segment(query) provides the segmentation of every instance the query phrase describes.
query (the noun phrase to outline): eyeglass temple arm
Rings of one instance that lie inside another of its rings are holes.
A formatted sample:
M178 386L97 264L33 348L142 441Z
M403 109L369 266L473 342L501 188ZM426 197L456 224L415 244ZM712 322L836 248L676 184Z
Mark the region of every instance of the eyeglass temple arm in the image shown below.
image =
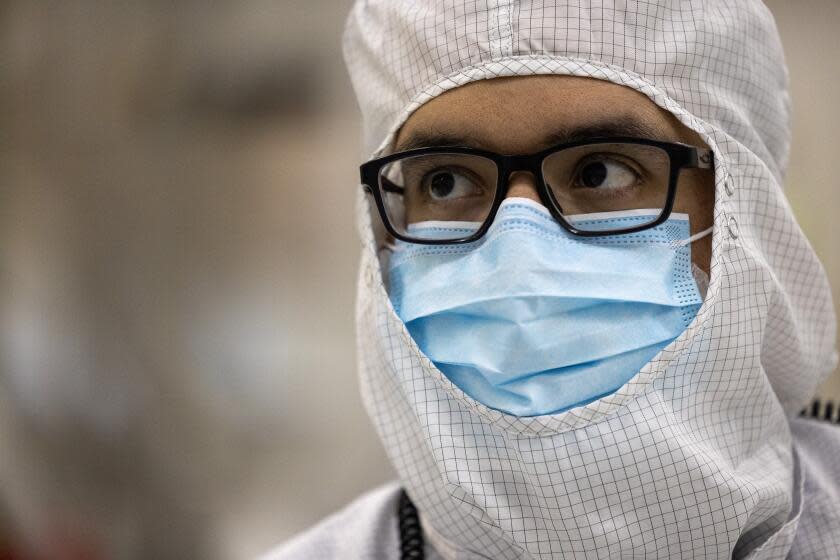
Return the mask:
M390 181L385 177L381 177L381 187L383 191L403 195L405 190L404 188L397 185ZM363 190L367 193L373 193L372 189L368 184L362 183Z
M685 167L690 167L704 169L712 169L714 164L714 159L712 150L698 147L692 151L692 156L687 166Z

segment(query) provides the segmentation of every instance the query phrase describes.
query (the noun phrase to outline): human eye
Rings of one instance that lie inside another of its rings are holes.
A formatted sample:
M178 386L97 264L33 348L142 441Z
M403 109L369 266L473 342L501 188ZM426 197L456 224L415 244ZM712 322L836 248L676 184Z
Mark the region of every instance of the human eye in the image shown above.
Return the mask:
M623 157L609 154L592 154L582 159L578 164L574 176L574 188L589 189L594 189L613 192L631 188L639 184L642 178L642 174L634 168L633 164Z
M450 167L442 167L427 171L423 176L420 182L420 190L434 202L445 202L483 195L485 190L482 186L480 180L469 170Z

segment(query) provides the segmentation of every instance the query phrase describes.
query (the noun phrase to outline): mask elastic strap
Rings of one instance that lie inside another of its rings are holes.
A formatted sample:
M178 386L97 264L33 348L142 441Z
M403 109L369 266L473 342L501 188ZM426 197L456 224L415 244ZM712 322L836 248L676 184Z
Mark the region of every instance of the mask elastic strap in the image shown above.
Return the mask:
M685 239L672 241L670 246L675 249L688 245L710 234L713 230L713 226L710 227L691 236Z

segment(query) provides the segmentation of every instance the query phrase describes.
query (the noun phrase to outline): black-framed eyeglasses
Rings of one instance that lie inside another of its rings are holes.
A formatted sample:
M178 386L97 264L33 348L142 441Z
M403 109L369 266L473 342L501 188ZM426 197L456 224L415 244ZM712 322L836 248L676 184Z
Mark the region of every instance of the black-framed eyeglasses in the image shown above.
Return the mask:
M366 191L372 194L386 229L398 240L424 244L456 244L474 242L486 233L509 189L509 176L516 171L528 171L534 175L539 198L559 224L572 234L585 237L632 233L654 227L667 220L673 208L681 170L687 168L713 168L713 154L709 149L683 144L636 138L617 137L613 138L595 138L558 145L533 154L521 155L504 155L463 146L419 148L387 155L360 165L361 181ZM636 210L649 219L634 220L632 226L621 229L598 229L591 214Z

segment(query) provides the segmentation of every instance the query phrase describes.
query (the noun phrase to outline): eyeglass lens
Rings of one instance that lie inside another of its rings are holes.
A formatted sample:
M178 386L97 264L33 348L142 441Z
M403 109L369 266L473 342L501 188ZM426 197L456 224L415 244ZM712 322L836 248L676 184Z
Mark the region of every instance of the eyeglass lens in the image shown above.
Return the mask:
M490 214L496 194L498 175L497 165L493 160L472 154L436 153L406 157L386 164L380 171L380 186L388 219L398 233L417 239L456 239L466 237L478 230ZM598 229L597 222L585 222L586 214L642 209L650 210L650 223L657 219L665 206L669 189L670 160L667 152L655 146L629 143L602 143L577 146L552 153L543 160L541 171L545 182L557 201L563 217L581 231L592 231ZM636 221L634 226L646 223Z

